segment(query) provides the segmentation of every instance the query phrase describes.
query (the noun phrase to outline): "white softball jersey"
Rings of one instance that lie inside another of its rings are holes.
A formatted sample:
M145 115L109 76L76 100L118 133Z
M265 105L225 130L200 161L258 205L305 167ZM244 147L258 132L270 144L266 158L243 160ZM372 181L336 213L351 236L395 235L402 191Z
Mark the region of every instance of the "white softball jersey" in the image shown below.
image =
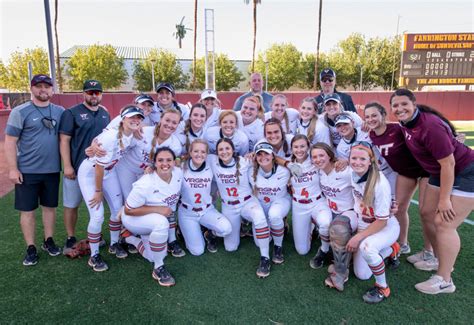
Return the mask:
M354 199L352 193L352 171L350 168L346 168L338 173L334 168L328 175L323 170L319 170L320 187L327 200L328 206L334 214L339 214L345 211L354 209Z
M289 200L290 198L287 189L287 185L290 177L290 173L287 168L281 166L275 165L272 171L269 175L265 175L265 174L261 168L258 169L257 174L256 181L254 181L253 172L249 174L249 177L252 188L257 188L257 197L261 204L265 206L269 206L274 202L281 200Z
M210 159L208 159L201 168L194 170L192 168L192 164L190 161L186 161L187 166L183 170L183 177L181 193L181 202L192 209L193 208L205 210L212 202L211 191L211 185L213 178Z
M249 152L249 141L247 135L242 131L236 128L232 137L225 137L229 139L233 142L235 148L235 152L242 156L243 156ZM209 146L209 152L212 154L216 154L216 147L218 140L224 137L219 126L215 126L206 130L204 135L204 139L208 142Z
M286 125L286 122L284 118L281 122L283 129L287 134L291 134L296 135L297 123L299 119L299 113L296 109L287 107L286 109L286 113L288 117L289 126ZM265 121L266 121L271 118L272 118L272 112L270 111L265 113Z
M291 176L291 183L293 191L293 199L299 202L300 201L316 202L321 195L321 190L319 180L318 170L316 168L311 162L309 157L301 164L303 173L300 177L295 176Z
M254 147L256 143L260 140L264 138L264 123L261 119L257 118L255 121L250 124L246 125L243 124L242 116L240 111L238 111L237 113L236 111L238 118L238 128L244 132L247 136L249 141L249 150L250 152L254 150Z
M332 146L329 127L326 124L322 119L323 118L318 118L315 127L315 132L312 140L311 141L311 145L316 144L314 143L322 142ZM303 123L301 119L297 120L296 134L302 134L308 136L309 129L311 122L310 120L308 123Z

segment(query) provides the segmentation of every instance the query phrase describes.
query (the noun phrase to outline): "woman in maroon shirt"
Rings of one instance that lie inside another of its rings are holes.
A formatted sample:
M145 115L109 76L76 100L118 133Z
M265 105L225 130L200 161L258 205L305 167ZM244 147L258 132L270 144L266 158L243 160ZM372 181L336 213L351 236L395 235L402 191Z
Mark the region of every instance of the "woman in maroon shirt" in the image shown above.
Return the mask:
M456 229L474 208L474 151L456 140L456 132L452 124L437 111L427 106L416 104L416 98L411 91L404 89L399 89L392 94L390 101L392 113L397 117L401 124L407 146L422 167L430 174L429 183L425 192L423 209L428 216L434 216L428 227L428 234L439 262L439 266L436 274L432 275L430 279L414 286L418 290L427 294L450 293L455 292L455 287L451 278L451 273L460 249L460 239Z
M398 123L387 123L386 118L387 114L385 109L379 102L371 102L365 105L364 111L366 124L370 129L369 135L372 142L378 149L389 165L394 171L398 173L396 181L396 190L395 197L398 203L398 211L396 216L400 224L400 231L399 242L401 247L400 254L409 254L411 250L408 244L408 237L409 219L408 210L411 200L418 184L419 190L419 208L423 232L424 246L424 250L408 257L407 260L418 268L424 269L427 260L435 258L432 252L432 246L427 235L426 224L430 217L421 215L423 208L423 196L428 183L428 174L417 162L406 145L404 136L401 127Z

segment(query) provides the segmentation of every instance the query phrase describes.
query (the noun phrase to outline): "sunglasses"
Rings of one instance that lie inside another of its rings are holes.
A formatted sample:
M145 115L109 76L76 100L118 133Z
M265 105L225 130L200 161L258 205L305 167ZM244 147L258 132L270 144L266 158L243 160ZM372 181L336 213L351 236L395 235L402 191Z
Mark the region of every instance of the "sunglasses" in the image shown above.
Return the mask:
M323 78L321 81L324 83L328 82L332 82L335 80L332 78Z
M50 129L50 130L55 129L56 125L57 125L57 121L55 119L47 117L44 117L41 121L45 128Z
M101 92L97 90L88 90L90 91L85 91L86 94L92 96L94 95L98 96L103 92Z
M364 141L355 141L351 146L351 148L357 146L362 146L367 148L372 149L372 144L370 142Z

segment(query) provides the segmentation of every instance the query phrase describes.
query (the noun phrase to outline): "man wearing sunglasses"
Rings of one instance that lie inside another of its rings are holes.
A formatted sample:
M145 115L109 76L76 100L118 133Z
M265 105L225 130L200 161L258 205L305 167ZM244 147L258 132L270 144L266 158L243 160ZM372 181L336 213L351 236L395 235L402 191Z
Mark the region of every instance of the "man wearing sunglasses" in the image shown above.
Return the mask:
M101 83L96 80L85 80L83 87L83 102L66 110L62 116L59 127L60 139L60 152L64 167L63 190L64 222L67 234L67 238L63 251L64 255L68 253L76 242L75 230L78 214L78 208L82 200L82 196L76 176L80 165L86 157L85 153L85 149L90 146L93 139L100 134L110 121L110 116L105 107L101 105L103 91Z
M340 92L336 91L336 74L331 68L326 68L321 71L320 75L320 79L321 93L315 97L318 107L318 114L324 113L324 104L323 104L325 96L327 96L335 93L338 94L341 99L343 107L345 111L349 111L356 112L356 108L355 107L351 96L347 94Z
M48 75L38 74L33 77L30 83L31 100L13 109L10 114L5 131L5 153L9 170L9 178L15 185L15 209L20 211L20 224L27 247L27 253L23 261L23 265L28 266L36 265L38 261L38 256L35 244L35 210L41 205L44 234L44 240L41 248L51 256L60 255L61 251L56 245L53 238L58 200L60 169L60 162L58 128L59 121L64 111L63 107L50 103L53 93L53 81Z

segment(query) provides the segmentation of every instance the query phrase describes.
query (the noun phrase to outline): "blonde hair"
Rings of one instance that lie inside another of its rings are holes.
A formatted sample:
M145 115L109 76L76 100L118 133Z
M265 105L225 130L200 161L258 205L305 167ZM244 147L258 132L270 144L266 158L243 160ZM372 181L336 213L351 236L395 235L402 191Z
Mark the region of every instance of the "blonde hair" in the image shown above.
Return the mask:
M161 121L166 114L175 114L179 116L180 120L181 120L181 112L178 110L173 108L169 108L164 110L161 116L160 121L159 123L157 123L154 129L153 139L152 140L151 147L152 147L149 155L149 159L152 161L154 160L154 156L156 152L155 148L157 143L158 138L160 131L161 126Z
M188 168L188 161L192 159L189 153L192 151L193 147L197 144L202 144L204 145L206 149L206 153L210 152L209 151L209 145L207 141L197 138L199 139L195 139L189 146L189 149L186 159L183 160L181 165L184 171L185 170Z
M309 129L307 135L307 137L310 143L313 141L316 131L316 126L318 118L317 111L317 104L314 98L312 97L307 97L302 100L300 107L306 102L311 103L316 114L312 117L310 122Z
M222 122L225 117L229 116L233 116L235 120L236 124L236 129L237 127L238 121L237 114L232 110L224 110L220 113L219 118L219 124L220 126Z
M263 122L265 118L265 115L264 117L265 112L263 106L263 99L261 95L256 95L249 97L245 98L243 102L249 101L257 105L257 118L261 119Z
M282 94L277 94L275 95L274 95L271 102L271 105L272 107L276 99L280 98L284 99L286 107L285 107L284 119L286 127L286 133L289 133L290 131L289 118L285 108L288 107L288 101L286 96Z
M380 177L379 168L374 154L373 149L361 144L357 144L351 148L351 155L353 150L361 150L367 152L370 158L371 165L369 167L367 180L365 186L363 197L363 204L367 207L373 206L375 195L376 185L379 181Z

